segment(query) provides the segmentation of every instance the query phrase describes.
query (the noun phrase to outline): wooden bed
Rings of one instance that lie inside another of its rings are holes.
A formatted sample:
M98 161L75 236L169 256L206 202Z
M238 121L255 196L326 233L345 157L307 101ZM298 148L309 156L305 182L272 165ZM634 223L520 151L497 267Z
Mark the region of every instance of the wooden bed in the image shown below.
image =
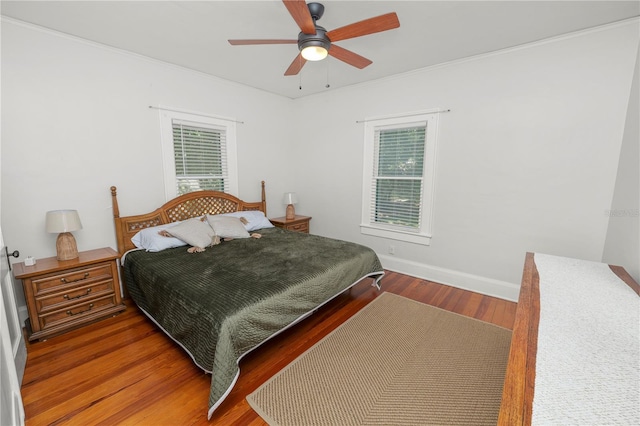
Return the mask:
M505 378L500 412L499 415L498 424L507 426L520 425L530 425L532 420L536 373L536 356L538 348L538 328L540 320L540 278L534 258L534 253L527 253L526 255L520 292L514 325L507 370ZM640 287L626 271L621 266L608 266L614 273L636 293L640 296Z
M116 188L111 187L115 226L119 252L122 256L121 268L125 289L141 311L189 354L197 366L212 375L208 414L209 418L233 388L240 373L239 364L240 359L269 339L296 324L365 278L371 278L378 288L384 271L374 251L359 244L276 228L260 213L260 238L233 238L194 254L183 246L154 251L136 248L131 239L141 230L158 238L157 227L178 222L185 223L194 218L202 226L200 218L215 215L230 216L242 211L241 217L253 217L257 211L266 212L265 187L262 181L262 200L258 202L245 202L231 195L214 191L199 191L180 196L149 213L120 218Z

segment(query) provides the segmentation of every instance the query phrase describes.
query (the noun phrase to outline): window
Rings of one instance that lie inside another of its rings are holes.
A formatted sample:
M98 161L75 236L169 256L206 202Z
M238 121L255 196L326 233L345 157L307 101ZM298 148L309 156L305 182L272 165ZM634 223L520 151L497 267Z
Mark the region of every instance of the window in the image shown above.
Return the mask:
M189 192L201 190L215 190L233 194L237 194L237 176L235 138L235 122L230 120L224 120L193 114L161 110L163 156L165 180L165 188L167 200Z
M431 223L434 188L436 141L437 113L423 113L402 117L371 119L365 123L365 152L363 186L363 204L361 233L428 245L431 237Z

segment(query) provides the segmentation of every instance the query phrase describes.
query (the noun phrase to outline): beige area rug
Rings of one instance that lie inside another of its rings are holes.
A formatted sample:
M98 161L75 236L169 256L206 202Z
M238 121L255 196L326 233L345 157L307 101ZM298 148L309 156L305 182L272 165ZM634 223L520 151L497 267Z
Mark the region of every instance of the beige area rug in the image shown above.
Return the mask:
M246 398L252 408L271 425L312 426L327 425L496 425L511 336L510 330L443 310L390 293L384 293L266 382Z

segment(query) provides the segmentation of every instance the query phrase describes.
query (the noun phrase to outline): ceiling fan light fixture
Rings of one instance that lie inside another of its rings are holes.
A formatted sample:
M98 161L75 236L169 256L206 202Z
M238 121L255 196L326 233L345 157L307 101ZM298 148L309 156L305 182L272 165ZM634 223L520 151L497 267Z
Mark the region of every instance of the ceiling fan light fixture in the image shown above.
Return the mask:
M304 59L308 61L318 61L322 60L326 58L328 54L328 50L323 46L312 45L301 48L301 54Z
M298 47L303 58L308 61L319 61L326 58L331 45L330 39L326 36L326 31L323 27L316 25L316 34L308 34L300 33L298 39Z

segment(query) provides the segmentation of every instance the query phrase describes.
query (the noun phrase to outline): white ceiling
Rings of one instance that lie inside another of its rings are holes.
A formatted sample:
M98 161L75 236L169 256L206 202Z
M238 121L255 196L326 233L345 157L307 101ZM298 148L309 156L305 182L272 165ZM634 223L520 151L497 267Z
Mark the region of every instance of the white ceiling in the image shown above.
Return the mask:
M330 30L364 19L395 11L400 21L400 28L335 43L373 61L372 65L360 70L330 57L322 62L307 62L299 76L284 77L283 73L298 53L296 45L231 46L226 39L265 38L297 39L299 29L280 0L236 1L8 1L1 0L1 14L5 16L240 83L291 98L295 98L381 78L463 58L516 46L539 40L635 17L640 16L640 1L369 1L365 0L347 1L324 0L325 12L318 24Z

